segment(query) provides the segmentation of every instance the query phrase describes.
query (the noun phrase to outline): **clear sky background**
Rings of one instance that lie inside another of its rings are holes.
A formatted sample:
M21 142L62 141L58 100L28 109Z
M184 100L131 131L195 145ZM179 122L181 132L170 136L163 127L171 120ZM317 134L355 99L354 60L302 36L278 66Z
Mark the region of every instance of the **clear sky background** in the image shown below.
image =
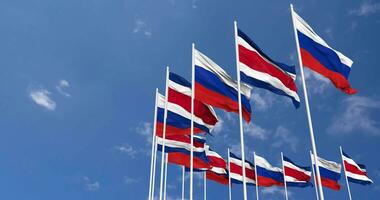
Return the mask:
M0 199L19 200L108 200L145 199L148 192L150 157L150 140L153 116L155 87L164 92L165 65L170 65L172 70L190 80L191 62L191 43L195 42L198 49L210 57L236 78L233 20L237 20L240 28L248 34L262 49L274 59L289 64L297 64L297 59L288 1L269 0L265 1L169 0L67 0L63 1L33 0L0 0ZM337 90L326 80L307 71L307 80L318 151L320 157L340 162L339 144L356 160L367 165L369 175L375 183L370 186L351 185L353 199L377 200L380 193L380 159L378 153L380 141L380 122L379 69L380 2L372 0L340 1L309 1L293 1L296 11L332 46L354 60L349 82L360 92L353 96L348 96ZM275 95L260 89L254 89L251 103L253 108L252 123L245 126L246 152L247 158L253 160L253 150L268 159L273 165L280 166L280 151L301 165L310 165L309 153L310 142L303 100L300 109L296 110L287 98ZM219 123L212 137L207 138L208 144L226 158L228 146L234 153L239 154L238 116L218 110ZM180 198L180 170L179 166L169 165L168 200ZM208 199L228 199L227 187L208 181ZM314 188L290 189L290 199L314 199ZM284 199L282 188L259 189L262 199ZM338 192L324 188L326 199L348 199L345 183L341 178L342 189ZM196 200L202 197L202 181L197 174L195 181ZM237 185L233 189L233 199L241 199L242 187ZM254 199L254 187L249 187L249 199ZM298 79L299 94L303 96L300 83Z

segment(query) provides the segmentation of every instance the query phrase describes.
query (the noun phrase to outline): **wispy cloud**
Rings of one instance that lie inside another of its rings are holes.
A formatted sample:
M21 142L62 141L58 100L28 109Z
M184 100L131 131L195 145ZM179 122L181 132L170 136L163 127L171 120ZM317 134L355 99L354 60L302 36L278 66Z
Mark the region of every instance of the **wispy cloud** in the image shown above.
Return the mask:
M343 109L340 109L340 114L333 117L332 123L328 129L328 132L332 134L345 134L350 133L354 131L360 131L360 133L368 133L374 135L380 135L380 127L379 122L373 119L371 115L374 111L378 111L380 108L380 101L368 97L360 96L351 96L343 100Z
M138 152L134 147L128 144L123 144L121 145L115 146L114 148L121 153L125 154L132 158L136 158L135 157Z
M285 146L291 147L290 148L291 150L295 152L299 141L298 140L293 134L291 134L290 130L282 126L278 126L276 130L273 137L274 139L274 143L272 143L272 146L278 148Z
M72 96L71 95L63 90L65 90L65 89L70 87L70 85L68 81L66 80L60 80L57 86L56 87L57 91L62 95L68 97Z
M150 29L145 21L141 19L136 19L134 23L135 23L134 27L132 32L135 34L142 34L147 37L148 37L148 38L152 36L152 33Z
M213 129L213 133L216 135L220 134L224 129L225 128L224 125L224 121L223 119L219 117L217 124L215 125Z
M195 9L198 7L197 4L197 0L192 0L192 8Z
M84 175L83 180L85 185L85 189L89 191L96 191L100 189L100 183L97 181L92 181L89 177L85 176Z
M153 127L152 123L148 122L140 122L138 126L135 128L135 132L146 138L147 144L151 144L152 142Z
M262 189L261 192L263 195L272 196L277 195L281 195L283 197L285 195L285 191L284 191L283 187L266 187ZM292 194L289 190L288 192L288 197L291 196L292 196Z
M244 133L251 137L262 140L266 140L268 137L270 133L269 131L253 123L248 123L250 124L244 124L243 129L244 129Z
M306 85L307 84L309 91L310 91L315 94L323 94L329 86L330 82L327 78L324 77L319 74L312 71L307 68L303 68L305 69L304 72L305 78L307 81ZM301 81L300 77L298 80L301 82ZM301 84L303 83L299 83Z
M141 178L136 178L128 177L124 177L124 182L127 184L133 184L140 183L141 182Z
M353 9L349 11L349 14L360 16L367 16L373 14L374 14L380 11L380 3L376 2L377 3L373 3L370 1L362 1L362 2L359 7L360 8Z
M254 106L252 107L256 110L260 111L264 111L270 108L273 104L275 100L274 96L268 92L266 91L259 91L261 92L256 91L252 93L251 97L251 101Z
M30 89L29 94L29 96L36 104L45 108L48 110L53 111L56 109L56 105L55 101L52 100L50 96L50 92L48 90L41 88L39 89Z

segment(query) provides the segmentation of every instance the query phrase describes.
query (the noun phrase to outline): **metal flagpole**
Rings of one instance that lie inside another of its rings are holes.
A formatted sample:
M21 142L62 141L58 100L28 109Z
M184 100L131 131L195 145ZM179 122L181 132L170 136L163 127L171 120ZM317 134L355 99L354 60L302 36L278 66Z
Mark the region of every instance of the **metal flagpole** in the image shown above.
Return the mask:
M257 172L256 165L256 155L254 151L254 163L255 177L256 194L256 200L259 200L259 196L258 187L259 183L258 182Z
M165 172L164 187L164 195L163 199L166 200L167 194L166 196L167 183L167 179L168 163L168 153L164 153L166 154L165 157Z
M191 80L192 84L191 99L191 145L190 164L190 200L193 200L193 147L194 129L194 100L195 88L194 84L195 80L195 76L194 57L195 44L193 42L192 44L192 73L191 77L192 76Z
M283 152L281 152L282 165L283 175L284 183L285 195L285 199L288 200L287 185L286 180L285 169L284 165Z
M319 195L321 200L325 200L324 199L323 191L320 178L320 174L317 159L317 151L314 136L313 128L310 110L309 105L308 97L305 79L304 77L303 66L300 52L300 48L298 38L294 21L294 14L293 5L291 4L290 3L294 33L295 38L296 42L298 56L300 72L301 72L301 77L305 102L306 109L308 122L312 147L314 159L316 166L316 170L317 180L319 184L317 185L319 190Z
M153 171L155 160L155 149L154 151L155 145L156 131L155 126L156 128L157 114L157 108L158 92L158 88L156 88L155 96L155 100L154 117L153 126L152 141L151 158L150 175L149 195L148 199L152 200L152 192L154 189L153 175L154 176L155 176L154 169Z
M184 196L185 188L184 190L185 180L185 166L182 166L182 200L184 200Z
M154 198L155 192L155 184L156 170L157 154L157 136L155 135L154 144L155 142L154 149L154 157L153 170L152 185L152 189L151 200L155 199ZM155 133L156 133L156 124L154 128L153 128Z
M208 199L207 198L207 183L206 170L204 173L204 200Z
M237 23L238 22L234 21L234 25L235 43L236 65L237 73L238 91L238 95L239 111L239 115L240 133L241 153L243 163L244 163L242 168L243 180L243 192L244 200L247 200L247 194L246 179L245 160L245 153L244 142L243 125L242 114L242 110L241 105L242 107L241 98L241 88L240 77L239 60L239 56L237 38Z
M348 193L349 195L349 199L352 200L352 198L349 184L347 176L346 169L344 162L343 155L342 147L340 145L340 150L342 162L343 167L345 175L346 182L347 186Z
M229 186L229 200L232 200L231 183L231 179L230 172L231 172L230 167L230 150L228 147L228 172Z
M316 196L317 198L315 199L319 200L318 189L317 182L317 178L315 173L315 169L313 164L313 160L312 163L312 171L314 179L314 181ZM312 157L312 153L310 150L310 158L313 159Z
M165 151L165 146L166 128L167 111L168 97L168 89L169 71L169 67L167 67L166 70L166 76L165 101L164 119L163 130L163 139L161 153L161 165L160 184L160 191L159 200L163 200L163 194L162 196L163 191L164 171L165 157L164 159Z

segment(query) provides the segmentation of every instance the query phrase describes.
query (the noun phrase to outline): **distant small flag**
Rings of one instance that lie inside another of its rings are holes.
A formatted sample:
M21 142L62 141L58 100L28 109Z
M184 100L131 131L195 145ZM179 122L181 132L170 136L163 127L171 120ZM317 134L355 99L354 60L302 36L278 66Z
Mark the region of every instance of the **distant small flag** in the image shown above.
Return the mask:
M247 35L240 30L238 30L238 34L237 38L239 57L239 68L241 76L241 81L246 83L257 87L266 89L280 95L282 95L290 97L295 107L298 108L300 104L300 99L297 92L297 87L295 83L296 75L295 67L286 65L273 60L262 51Z
M167 136L165 140L165 153L169 153L168 160L171 163L180 165L190 167L190 162L191 144L191 140L190 136L186 135L176 135L172 136ZM193 147L194 163L194 168L209 168L208 160L205 151L205 140L198 137L194 137ZM162 151L163 138L157 136L156 138L158 151Z
M310 186L312 185L310 181L311 177L311 167L302 167L296 164L288 158L284 156L283 155L284 172L285 180L288 187L305 187Z
M242 159L230 152L229 158L230 160L230 167L229 171L232 183L242 184L243 182L243 176L242 167L245 166L246 177L246 181L247 185L254 185L255 183L255 177L254 164L246 160L243 165Z
M339 164L335 162L326 160L319 157L317 157L318 161L319 170L321 178L322 186L329 188L333 190L340 190L339 180L341 176L341 164ZM314 158L313 154L312 156L311 154L311 159L314 167L315 167Z
M266 159L260 156L256 155L255 155L254 159L257 172L257 182L258 186L268 187L276 185L279 186L283 186L284 184L282 169L277 167L273 167Z
M364 185L368 185L373 183L373 181L368 177L365 165L359 164L358 164L349 156L344 152L342 152L343 154L343 159L345 168L345 172L348 179L348 181Z
M350 86L348 79L351 68L353 61L338 51L330 47L301 17L295 12L293 12L293 22L295 26L297 31L297 35L299 42L302 64L307 67L325 77L329 79L335 86L337 88L341 90L347 94L355 94L357 91Z
M195 61L195 98L205 103L218 108L226 110L228 112L232 112L239 113L238 98L238 87L237 82L230 77L224 70L209 58L196 49L194 53ZM241 84L242 110L243 116L246 121L249 122L251 118L251 108L250 104L251 88L245 84Z

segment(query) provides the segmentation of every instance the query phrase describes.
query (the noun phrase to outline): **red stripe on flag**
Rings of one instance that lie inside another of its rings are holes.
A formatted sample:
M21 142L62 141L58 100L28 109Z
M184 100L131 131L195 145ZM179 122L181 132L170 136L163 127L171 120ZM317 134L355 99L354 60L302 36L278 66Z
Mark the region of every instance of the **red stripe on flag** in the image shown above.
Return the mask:
M303 65L309 68L327 78L335 85L335 87L350 95L357 93L357 90L351 87L348 81L344 76L339 73L332 71L325 67L316 59L306 50L302 48L300 48Z
M207 106L201 102L196 100L194 100L194 115L200 118L206 123L210 125L214 125L218 122L216 118ZM168 93L169 93L168 98L168 102L170 102L178 105L184 108L187 112L191 113L191 97L189 96L176 91L176 90L169 88Z
M166 136L183 135L190 135L191 133L191 128L181 129L173 126L167 125L166 128ZM156 127L156 135L160 137L163 137L163 123L159 122L157 122ZM203 133L204 131L196 127L194 127L194 134Z
M210 180L212 180L216 182L224 185L228 185L229 182L228 177L227 175L222 175L215 173L211 171L207 171L206 174L206 178Z
M305 181L309 182L311 177L302 172L299 171L292 168L290 168L286 166L284 167L285 169L285 175L288 176L294 177L296 179L301 181Z
M351 164L346 161L344 161L346 171L356 174L361 175L367 176L367 173L362 171L356 167L357 166Z
M190 155L189 155L182 153L175 152L173 153L168 153L168 162L170 163L179 165L184 166L188 168L190 168ZM206 162L199 158L195 157L193 157L193 168L198 169L208 169L211 167Z
M219 93L209 89L198 83L195 83L195 98L204 103L223 109L228 112L233 112L238 113L239 111L238 112L239 105L238 107L238 102L234 101L231 99L222 95ZM243 117L245 121L250 122L251 118L251 113L249 113L242 105L242 111Z
M239 44L239 61L243 63L253 70L268 74L278 79L288 88L293 91L297 92L297 88L293 79L288 75L281 70L269 63L265 60L257 53L247 49L243 46Z
M230 165L230 169L231 167L230 172L233 173L238 174L242 176L243 176L242 171L242 167L231 162ZM246 173L246 177L250 179L255 180L255 174L254 170L248 168L247 167L245 171Z
M258 185L258 186L269 187L275 185L280 186L284 186L284 183L276 181L276 180L262 176L258 176L258 181L257 179Z

